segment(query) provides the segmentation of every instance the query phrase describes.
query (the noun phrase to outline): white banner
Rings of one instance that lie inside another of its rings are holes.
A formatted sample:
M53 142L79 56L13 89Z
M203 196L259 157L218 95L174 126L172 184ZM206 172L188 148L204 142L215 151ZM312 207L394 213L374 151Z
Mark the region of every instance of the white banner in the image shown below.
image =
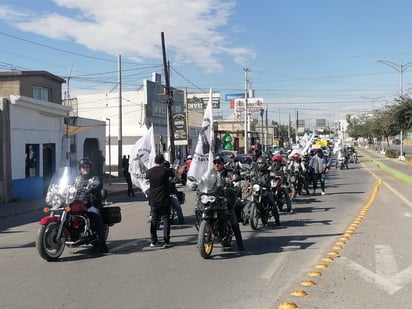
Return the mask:
M209 171L213 166L213 161L214 157L213 153L215 144L214 137L213 123L212 98L212 89L210 89L209 100L204 115L201 128L199 132L198 139L194 154L193 154L190 168L188 172L188 176L192 176L199 179Z
M137 187L141 189L145 194L150 187L148 180L146 180L146 171L153 166L156 153L153 128L153 124L149 129L135 144L132 149L129 162L129 171L131 175L131 179L133 184Z

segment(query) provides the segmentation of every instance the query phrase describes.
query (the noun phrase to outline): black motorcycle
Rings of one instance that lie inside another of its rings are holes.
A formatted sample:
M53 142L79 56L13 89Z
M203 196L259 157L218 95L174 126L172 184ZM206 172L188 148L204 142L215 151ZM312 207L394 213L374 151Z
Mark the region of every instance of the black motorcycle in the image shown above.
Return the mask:
M195 208L196 225L198 229L198 248L201 256L206 259L211 257L215 241L219 241L224 247L230 247L233 236L233 233L229 218L230 218L230 213L228 209L228 202L223 193L223 189L218 180L219 176L213 169L200 179L189 177L188 179L197 186L197 204Z
M251 229L253 230L257 230L258 226L260 220L263 226L267 225L268 221L271 216L271 208L268 199L268 194L272 194L272 192L266 188L265 184L262 183L260 178L254 177L252 181L250 200L251 200L250 207L250 213L249 217Z

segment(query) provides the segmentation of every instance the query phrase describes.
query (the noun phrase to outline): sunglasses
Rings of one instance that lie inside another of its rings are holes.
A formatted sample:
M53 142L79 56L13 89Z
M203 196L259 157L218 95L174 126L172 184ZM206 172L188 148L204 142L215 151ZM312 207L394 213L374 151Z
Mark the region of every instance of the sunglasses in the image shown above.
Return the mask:
M213 162L214 165L220 165L224 163L221 162Z

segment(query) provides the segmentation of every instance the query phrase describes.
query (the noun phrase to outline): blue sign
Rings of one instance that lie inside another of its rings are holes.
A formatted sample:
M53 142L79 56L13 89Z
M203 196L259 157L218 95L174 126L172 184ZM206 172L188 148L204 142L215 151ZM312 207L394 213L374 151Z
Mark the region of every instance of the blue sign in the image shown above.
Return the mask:
M245 93L236 93L232 94L225 94L225 99L223 100L228 101L233 101L234 99L238 99L245 98Z

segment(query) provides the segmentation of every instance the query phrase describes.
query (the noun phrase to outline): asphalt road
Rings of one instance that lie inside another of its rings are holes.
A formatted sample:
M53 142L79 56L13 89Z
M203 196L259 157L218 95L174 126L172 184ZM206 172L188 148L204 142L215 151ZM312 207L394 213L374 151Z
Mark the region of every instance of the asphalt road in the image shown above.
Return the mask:
M0 219L0 290L1 308L165 308L410 308L412 248L408 245L412 227L411 192L410 188L380 170L377 165L361 155L361 163L350 166L349 170L330 170L325 196L301 196L294 204L296 214L281 214L283 228L276 229L272 219L268 227L253 232L248 225L241 227L246 249L244 254L224 250L218 245L214 248L212 260L201 259L196 247L197 235L193 222L194 192L188 192L184 209L187 225L173 227L172 233L173 248L149 248L148 206L145 201L119 196L114 200L122 209L123 221L111 229L108 242L112 254L101 256L94 256L88 247L66 248L60 261L52 263L41 260L34 247L34 240L38 226L36 222L40 214L34 213L7 219ZM313 286L302 286L305 281L312 281ZM321 277L313 277L316 272Z

